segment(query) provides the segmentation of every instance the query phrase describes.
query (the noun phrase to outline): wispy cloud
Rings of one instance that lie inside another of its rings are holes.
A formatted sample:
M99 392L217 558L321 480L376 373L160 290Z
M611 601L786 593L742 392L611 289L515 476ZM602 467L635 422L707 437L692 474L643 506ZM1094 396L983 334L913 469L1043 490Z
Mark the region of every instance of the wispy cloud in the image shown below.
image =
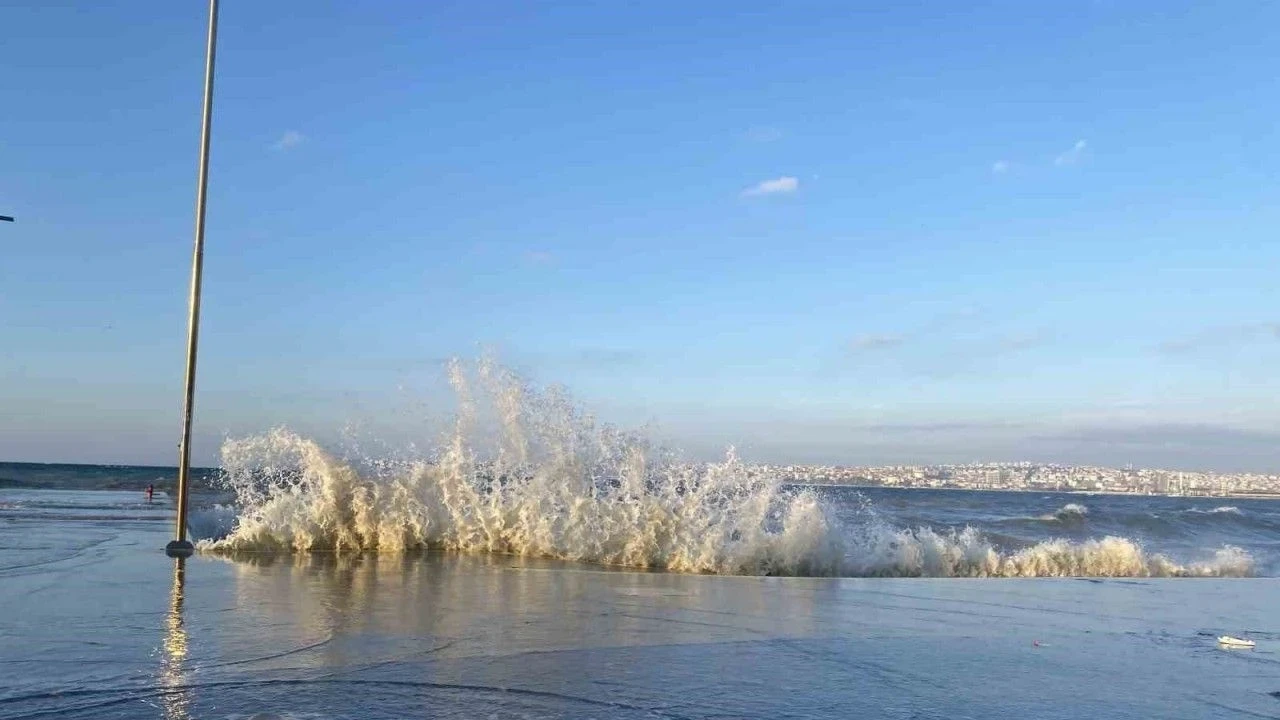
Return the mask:
M991 165L991 172L996 175L1007 173L1010 168L1010 164L1004 160L998 160Z
M551 265L555 260L555 256L550 251L542 250L529 250L524 253L524 258L527 263L538 265Z
M976 431L1003 430L1016 430L1034 427L1026 421L953 421L931 422L902 422L876 423L850 427L855 431L860 430L873 432L892 433L924 434L961 433Z
M1009 335L997 340L992 348L998 354L1015 353L1024 350L1035 348L1046 344L1050 340L1044 332L1037 332Z
M595 371L611 371L629 368L634 369L643 367L650 358L648 353L639 349L609 346L584 346L544 351L522 351L510 348L502 354L502 363L510 367L524 367L535 374L555 376L561 375L566 371L590 370Z
M907 336L900 334L865 334L853 338L848 345L849 353L860 354L891 349L899 347L907 342Z
M799 180L792 176L783 176L778 178L760 182L742 191L742 196L759 196L777 194L786 194L796 192L799 187Z
M938 337L943 346L937 353L912 359L911 368L921 376L940 380L990 369L1004 362L1050 343L1052 338L1042 332L1032 332L992 336L962 337Z
M1070 149L1060 154L1055 158L1054 163L1057 166L1065 166L1077 164L1082 158L1087 148L1087 140L1081 139L1076 142Z
M973 315L948 313L912 329L894 333L869 333L856 336L844 344L840 363L843 369L872 367L902 376L938 381L963 375L992 370L1027 353L1050 344L1054 339L1043 331L994 334L984 332L973 324Z
M871 353L899 349L923 340L936 339L953 340L956 334L973 323L980 313L976 308L969 306L961 306L949 308L943 308L933 316L914 327L897 332L879 333L863 333L852 338L844 348L849 356L859 356Z
M783 137L783 133L779 128L768 126L755 126L750 128L743 133L742 137L749 142L758 143L766 143L778 141Z
M1280 322L1261 322L1208 328L1192 335L1169 340L1158 345L1156 349L1165 354L1184 354L1205 350L1220 349L1265 342L1280 341Z
M1083 444L1097 444L1165 447L1192 444L1234 444L1265 443L1275 447L1280 441L1280 435L1273 432L1205 424L1188 424L1164 423L1127 427L1083 427L1046 437L1053 439L1065 440Z
M638 350L606 347L590 347L579 349L571 355L570 359L584 365L602 369L609 369L638 366L646 359L645 354Z
M297 130L288 130L272 145L272 149L276 151L285 151L296 147L303 143L307 138Z
M1098 425L1094 424L1030 434L1019 441L1019 454L1039 460L1118 467L1128 464L1139 466L1190 469L1213 469L1221 471L1273 471L1280 461L1280 433L1223 425L1163 423Z

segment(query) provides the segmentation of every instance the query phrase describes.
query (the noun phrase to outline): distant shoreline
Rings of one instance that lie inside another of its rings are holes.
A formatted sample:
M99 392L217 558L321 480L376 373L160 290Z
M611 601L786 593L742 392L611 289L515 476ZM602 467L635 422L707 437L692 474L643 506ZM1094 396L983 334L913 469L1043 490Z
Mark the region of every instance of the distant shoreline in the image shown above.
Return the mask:
M57 468L62 467L73 468L125 469L134 470L163 471L171 471L176 474L178 467L173 465L128 464L110 463L45 462L27 461L12 461L0 460L0 466L21 466L51 468ZM212 472L220 469L216 466L197 466L193 465L189 469L194 472Z
M840 487L844 488L930 491L1021 493L1048 493L1092 496L1097 495L1114 496L1222 499L1220 500L1238 499L1280 500L1280 494L1241 493L1225 495L1215 494L1181 494L1129 492L1106 490L1083 490L1039 488L980 488L958 487L936 487L860 484L854 483L815 482L783 481L789 485L818 488L825 487Z
M1040 487L1019 488L1011 487L924 486L918 485L891 485L860 482L822 481L792 479L782 479L784 484L809 487L846 487L864 489L896 489L930 491L995 492L1032 493L1036 492L1081 495L1092 495L1195 498L1280 500L1280 490L1272 492L1206 493L1168 493L1115 490L1068 489ZM60 469L75 470L114 471L166 475L173 475L176 483L177 466L149 465L63 463L16 461L0 461L0 469L9 468L47 471ZM217 467L192 466L191 471L195 476L206 479L216 476L221 469ZM14 482L8 478L0 477L0 487L16 487L31 486L29 481ZM134 484L142 488L153 481L160 486L160 480L138 479ZM770 468L766 465L753 466L767 472ZM167 482L160 487L167 487L172 484ZM1150 472L1173 472L1160 470Z

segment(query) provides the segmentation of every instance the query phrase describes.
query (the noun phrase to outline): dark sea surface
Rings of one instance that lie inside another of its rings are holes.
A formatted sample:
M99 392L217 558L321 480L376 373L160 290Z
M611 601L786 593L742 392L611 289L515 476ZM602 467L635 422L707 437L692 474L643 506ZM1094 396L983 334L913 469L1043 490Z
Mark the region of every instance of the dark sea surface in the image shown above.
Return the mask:
M181 564L162 555L175 510L167 493L148 503L141 488L171 486L171 469L0 465L0 718L728 718L1150 718L1280 717L1280 502L1270 500L836 488L747 488L741 497L687 483L677 494L578 497L554 483L462 496L430 467L360 475L331 459L306 458L325 470L247 489L201 482L191 527L203 550ZM1253 650L1223 650L1214 638L1227 633L1256 640ZM562 520L545 526L515 516L536 507ZM639 558L648 570L590 562ZM783 509L744 521L757 504ZM430 496L450 511L417 505Z
M177 468L148 466L53 464L0 462L0 489L25 488L52 490L143 490L152 484L158 490L172 489L176 484ZM208 489L219 472L215 468L190 468L193 487L199 489Z

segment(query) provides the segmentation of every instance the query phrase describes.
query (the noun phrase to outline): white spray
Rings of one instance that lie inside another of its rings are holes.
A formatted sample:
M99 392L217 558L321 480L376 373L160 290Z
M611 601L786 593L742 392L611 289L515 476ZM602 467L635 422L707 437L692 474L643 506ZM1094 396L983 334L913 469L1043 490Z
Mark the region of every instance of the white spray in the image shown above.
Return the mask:
M557 389L536 390L493 362L482 362L470 376L458 362L450 366L450 379L460 403L456 423L430 458L412 461L350 461L339 458L313 441L283 430L225 443L223 450L224 481L235 492L240 512L228 534L199 542L201 551L227 553L250 551L360 553L427 549L510 554L673 571L731 574L901 576L1162 576L1251 574L1253 561L1241 550L1225 547L1210 563L1183 566L1159 555L1147 554L1132 540L1111 537L1079 543L1052 541L1011 553L1001 553L973 530L950 533L895 528L873 518L843 527L816 491L790 487L741 463L731 450L722 463L682 463L653 448L643 437L596 424Z

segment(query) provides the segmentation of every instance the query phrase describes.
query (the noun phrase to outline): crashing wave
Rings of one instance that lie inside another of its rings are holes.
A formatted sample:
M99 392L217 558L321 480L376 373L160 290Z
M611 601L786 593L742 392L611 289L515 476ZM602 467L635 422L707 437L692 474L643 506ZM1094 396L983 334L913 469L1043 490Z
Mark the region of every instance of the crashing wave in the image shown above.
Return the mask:
M1088 513L1088 509L1085 505L1074 503L1068 503L1052 513L1049 513L1039 516L1038 520L1063 523L1082 523L1087 519Z
M683 572L765 575L991 577L1248 575L1253 561L1240 549L1226 548L1207 563L1182 565L1118 536L1076 543L1056 540L1013 551L1001 551L972 529L949 533L892 527L873 518L842 525L816 490L790 487L773 477L753 473L731 453L722 464L681 464L653 450L642 438L597 426L556 391L535 391L494 365L482 364L478 373L486 404L483 409L471 400L471 381L456 363L450 373L461 404L457 425L430 461L362 462L339 458L313 441L283 430L224 444L223 483L236 494L238 515L216 514L222 528L201 528L199 549L212 553L267 552L316 553L398 552L428 549L507 554ZM497 421L498 433L480 432L477 419L485 411ZM1085 514L1084 506L1068 505L1058 512Z
M353 467L327 453L315 443L281 430L268 435L228 444L229 456L270 457L271 463L227 468L242 509L229 535L200 544L205 551L361 552L436 549L509 554L677 571L746 574L837 574L840 556L838 537L814 493L790 491L763 481L741 481L740 463L732 457L722 464L653 475L639 454L623 459L618 475L605 475L581 458L566 457L520 474L503 473L455 455L438 463L410 463L377 477L364 477Z

